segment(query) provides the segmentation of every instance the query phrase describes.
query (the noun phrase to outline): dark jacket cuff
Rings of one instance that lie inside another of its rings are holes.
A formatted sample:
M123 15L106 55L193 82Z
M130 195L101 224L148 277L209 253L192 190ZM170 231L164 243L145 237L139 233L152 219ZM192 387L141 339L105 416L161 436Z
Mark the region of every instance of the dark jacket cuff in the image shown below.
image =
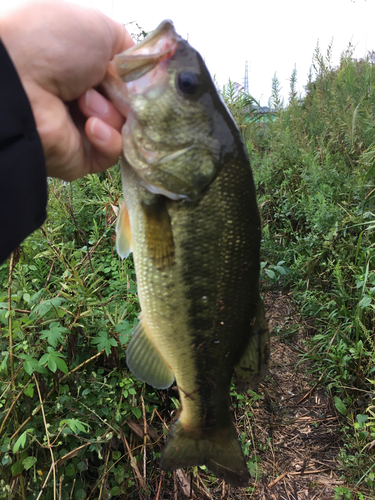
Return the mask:
M46 218L47 192L47 183L44 154L40 138L37 131L32 109L15 68L4 46L0 39L0 215L0 263L4 261L9 255L26 237L40 226Z

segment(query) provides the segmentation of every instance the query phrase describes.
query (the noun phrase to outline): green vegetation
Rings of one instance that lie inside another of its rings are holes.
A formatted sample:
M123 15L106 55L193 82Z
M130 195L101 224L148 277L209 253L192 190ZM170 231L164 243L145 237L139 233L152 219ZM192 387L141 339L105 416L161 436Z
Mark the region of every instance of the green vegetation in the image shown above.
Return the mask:
M314 74L310 76L303 99L296 98L296 71L291 74L289 104L283 108L277 76L273 80L270 106L277 111L277 119L266 124L259 122L248 130L247 146L257 184L263 227L263 267L268 283L293 291L293 298L305 319L310 317L313 333L306 351L318 379L332 392L336 408L343 418L346 435L341 461L346 470L346 478L359 487L368 487L374 494L375 394L375 301L375 191L374 184L375 160L375 53L370 53L368 60L353 60L351 45L342 55L339 67L333 68L330 61L331 46L322 56L318 45L313 58Z
M131 258L121 262L114 249L114 229L121 192L119 166L114 166L110 172L88 177L69 185L56 181L50 181L49 217L43 229L33 233L0 269L0 461L0 499L52 499L158 498L161 487L173 489L173 476L159 474L158 461L167 429L180 407L176 391L154 391L131 376L126 367L124 351L139 312L134 269ZM255 100L240 95L230 82L222 92L243 133L257 184L263 227L262 286L289 290L303 317L310 319L312 335L306 349L318 382L331 391L346 436L340 459L353 490L360 489L374 495L375 391L375 301L375 78L374 59L355 61L350 48L343 53L338 69L331 66L329 49L324 57L317 47L305 99L296 96L296 71L292 72L289 103L283 106L276 75L273 81L270 107L276 111L276 120L267 120L257 114ZM242 431L240 437L254 482L260 478L262 465L253 446L254 440ZM234 415L244 414L248 420L250 404L260 398L257 394L242 395L232 392ZM354 498L350 488L339 487L336 498ZM219 484L207 473L200 489ZM206 471L201 467L192 469L191 478Z
M20 498L36 498L41 491L41 498L54 498L57 491L61 498L89 498L87 483L91 482L91 498L99 498L105 476L112 476L106 485L114 496L123 483L131 490L133 474L123 462L124 454L119 451L119 439L126 443L130 432L120 428L127 419L139 420L143 411L149 414L158 404L158 398L145 392L144 384L130 377L125 366L123 345L127 343L139 311L134 268L131 261L120 262L114 248L114 229L120 189L119 167L110 173L92 176L70 185L55 181L50 182L49 218L43 229L31 235L23 245L18 263L14 263L15 255L1 266L1 282L4 293L0 296L1 348L3 356L1 366L1 434L2 472L0 482L0 498L16 498L15 491L20 491ZM107 450L108 443L116 443Z

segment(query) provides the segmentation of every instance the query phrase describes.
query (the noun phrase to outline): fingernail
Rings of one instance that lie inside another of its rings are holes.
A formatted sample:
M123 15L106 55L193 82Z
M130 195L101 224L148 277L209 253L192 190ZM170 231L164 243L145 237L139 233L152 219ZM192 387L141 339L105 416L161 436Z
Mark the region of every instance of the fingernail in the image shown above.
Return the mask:
M111 128L105 123L99 119L97 118L93 118L91 122L91 126L90 127L92 135L97 139L102 142L107 142L111 136L112 132Z
M103 116L107 113L109 108L106 99L100 94L93 89L89 89L86 93L85 100L86 105L91 112L95 115Z

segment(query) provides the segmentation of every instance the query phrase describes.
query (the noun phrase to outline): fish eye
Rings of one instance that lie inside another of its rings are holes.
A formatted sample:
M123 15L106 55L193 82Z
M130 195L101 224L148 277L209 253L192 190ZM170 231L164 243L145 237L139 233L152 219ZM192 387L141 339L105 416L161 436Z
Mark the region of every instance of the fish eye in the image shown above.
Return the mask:
M178 76L177 82L179 90L185 94L192 95L196 92L199 86L199 82L197 74L193 72L189 71L182 71Z

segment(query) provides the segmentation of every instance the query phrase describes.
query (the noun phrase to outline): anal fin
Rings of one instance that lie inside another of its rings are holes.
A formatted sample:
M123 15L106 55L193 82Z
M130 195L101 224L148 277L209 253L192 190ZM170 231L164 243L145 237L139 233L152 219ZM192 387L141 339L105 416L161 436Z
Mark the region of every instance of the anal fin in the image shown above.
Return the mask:
M265 316L264 304L261 298L260 297L254 324L250 326L251 332L248 344L239 362L235 368L236 389L241 392L250 389L254 389L263 379L267 371L270 353L269 340L269 334L267 322Z
M132 373L140 380L147 383L153 387L159 389L164 389L170 387L174 380L174 376L172 371L165 361L162 355L150 337L142 320L140 320L134 331L126 352L126 358L127 364Z

